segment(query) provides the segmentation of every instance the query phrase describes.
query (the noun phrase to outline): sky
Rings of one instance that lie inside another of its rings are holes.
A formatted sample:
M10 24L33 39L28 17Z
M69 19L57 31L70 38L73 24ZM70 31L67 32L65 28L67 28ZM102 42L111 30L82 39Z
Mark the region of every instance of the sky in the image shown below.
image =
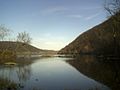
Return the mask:
M11 29L12 31L12 38L16 37L17 33L25 31L29 33L32 39L32 43L31 44L41 49L58 50L59 50L67 45L71 42L81 34L91 28L101 23L106 20L106 13L104 9L104 1L106 0L0 0L0 24L4 24L6 27Z

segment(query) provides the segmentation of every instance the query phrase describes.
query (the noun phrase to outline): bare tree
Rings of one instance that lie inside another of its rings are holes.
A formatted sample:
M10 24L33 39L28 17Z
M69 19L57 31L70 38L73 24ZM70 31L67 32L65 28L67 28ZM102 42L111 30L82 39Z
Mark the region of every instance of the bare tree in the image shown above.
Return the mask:
M24 49L26 50L28 55L29 55L29 59L31 57L31 53L29 49L26 47L25 46L26 44L30 44L32 39L29 34L30 33L26 33L24 30L24 32L18 33L17 40L17 42L22 42L23 44ZM17 46L15 50L16 52L17 49L20 45L21 44L17 43Z
M24 31L25 32L18 33L17 40L18 42L22 42L26 44L30 44L32 39L29 35L29 33L27 33Z
M106 0L105 5L105 7L104 7L107 12L109 15L110 18L111 16L111 21L110 25L112 29L113 32L112 37L113 35L114 45L114 53L117 54L118 52L119 47L118 49L119 45L118 47L118 40L120 33L119 26L120 28L120 0Z
M3 41L7 35L8 36L10 33L10 29L6 28L5 25L0 25L0 40Z
M7 58L12 58L13 57L13 53L10 49L9 51L10 44L9 46L10 42L8 43L7 41L7 45L3 46L5 48L0 50L1 51L0 54L0 58L5 59L5 61L9 59ZM10 36L11 30L4 25L2 25L4 24L0 25L0 41L5 41L7 36ZM1 48L2 48L2 47L1 46Z
M110 16L113 16L115 20L120 22L120 16L119 16L120 15L120 0L106 0L106 2L105 2L105 9L109 13ZM118 18L119 17L119 18Z

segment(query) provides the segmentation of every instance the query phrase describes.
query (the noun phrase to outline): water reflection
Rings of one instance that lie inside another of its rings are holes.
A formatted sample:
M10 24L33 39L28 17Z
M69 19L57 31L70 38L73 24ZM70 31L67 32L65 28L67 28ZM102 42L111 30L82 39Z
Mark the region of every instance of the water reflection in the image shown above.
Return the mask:
M16 69L16 71L19 81L25 81L29 79L31 75L31 69L30 65L25 66L19 67Z
M1 82L5 82L4 86L3 84L2 87L4 89L0 89L1 90L18 90L19 88L23 88L24 86L24 84L26 81L27 80L30 78L31 74L31 69L30 65L24 65L20 66L16 66L18 67L14 66L16 67L12 66L1 66L0 69L0 80ZM12 86L10 85L14 85L14 87ZM9 88L8 86L9 84Z
M80 56L79 58L72 60L68 61L69 63L82 73L100 82L106 84L104 85L108 85L112 90L119 90L120 86L120 61L117 59L118 60L114 59L109 59L109 60L102 58L97 58L93 56Z
M5 67L7 66L0 67L0 78L2 79L6 79L6 77L8 81L12 81L17 87L17 89L11 89L14 90L111 90L108 87L98 82L93 79L91 79L81 73L73 67L74 65L72 59L68 64L68 58L61 58L56 57L52 58L42 58L31 64L23 65L12 67ZM90 61L92 62L92 57ZM69 65L72 64L73 66ZM5 90L4 88L3 90ZM88 61L87 62L88 64ZM79 63L78 64L79 66Z

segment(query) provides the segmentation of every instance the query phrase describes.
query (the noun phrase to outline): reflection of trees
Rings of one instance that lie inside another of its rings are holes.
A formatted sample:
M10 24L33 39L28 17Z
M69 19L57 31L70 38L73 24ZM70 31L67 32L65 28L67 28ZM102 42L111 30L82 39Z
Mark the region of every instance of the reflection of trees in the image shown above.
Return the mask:
M81 56L83 57L78 57L80 58L72 61L71 60L68 62L82 73L92 78L105 84L106 85L107 85L113 90L119 90L120 86L120 61L115 60L111 60L109 59L108 61L101 59L96 58L92 56Z
M12 74L12 70L10 66L9 71L7 67L7 70L4 70L4 68L0 68L0 90L17 90L17 86L18 86L16 82L14 82L15 81L10 79L10 73ZM8 72L7 72L8 71Z
M5 82L4 86L3 84L2 87L7 88L6 85L9 85L13 83L14 86L16 83L16 87L21 88L21 86L24 87L23 85L25 82L26 81L30 78L31 72L31 67L28 65L24 66L26 65L23 66L13 67L9 66L11 67L6 67L0 68L0 83L1 81L5 81ZM10 89L13 90L15 89ZM16 88L15 90L17 90Z
M3 78L5 79L1 78L0 79L0 90L17 90L17 86L19 86L14 82L7 79L9 78Z
M29 79L31 74L31 68L28 64L28 66L24 66L18 67L16 71L18 76L19 81L25 81Z

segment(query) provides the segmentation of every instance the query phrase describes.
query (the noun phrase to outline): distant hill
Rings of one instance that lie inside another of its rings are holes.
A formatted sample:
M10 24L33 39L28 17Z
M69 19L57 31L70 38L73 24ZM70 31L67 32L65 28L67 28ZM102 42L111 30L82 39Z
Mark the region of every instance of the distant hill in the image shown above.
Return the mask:
M1 41L0 44L0 51L7 50L21 52L28 52L26 51L34 52L38 52L42 51L42 50L30 45L18 42L5 41Z
M115 54L116 50L118 55L119 52L120 54L120 22L118 23L117 24L117 29L113 28L112 21L113 23L113 19L111 16L111 18L100 24L96 26L85 32L79 36L73 41L58 52L60 54L72 54L76 55L79 54L77 55L82 54L99 54L97 55L101 54L99 55L103 54L102 55L108 54L106 55L111 55ZM116 30L116 35L114 40L114 38L113 30Z
M0 52L1 52L5 50L14 51L18 53L18 54L30 52L33 54L44 54L53 53L57 53L55 51L49 50L43 50L35 47L31 45L26 44L19 42L3 41L0 41Z

